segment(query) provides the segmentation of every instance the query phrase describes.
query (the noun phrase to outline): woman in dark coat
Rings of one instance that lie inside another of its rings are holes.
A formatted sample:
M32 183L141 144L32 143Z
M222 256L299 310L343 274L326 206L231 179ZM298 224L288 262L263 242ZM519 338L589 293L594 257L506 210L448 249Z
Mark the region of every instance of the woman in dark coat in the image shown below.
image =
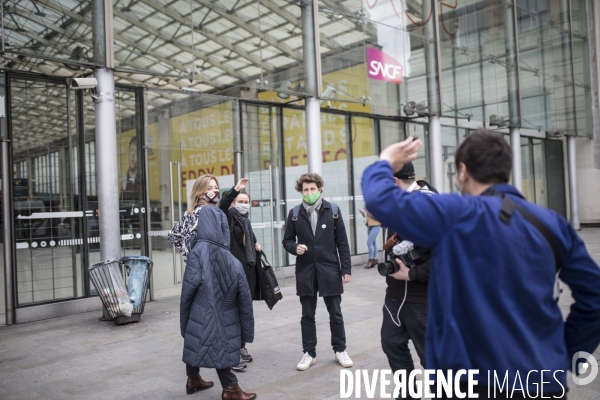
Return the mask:
M247 178L242 178L235 187L225 194L219 204L220 209L226 214L229 223L230 239L230 252L243 264L253 301L259 298L259 293L257 271L259 267L259 262L261 247L257 241L248 218L250 205L250 196L245 192L249 179ZM248 352L243 341L240 352L242 362L252 362L252 357Z
M188 380L186 386L187 393L191 394L197 391L212 388L213 382L204 381L200 376L200 367L216 368L219 379L223 388L222 400L251 400L256 398L255 394L243 392L237 382L237 378L231 369L239 363L239 347L241 342L252 342L254 334L254 322L251 297L243 267L232 255L229 250L229 228L226 216L215 205L219 199L218 183L213 175L199 177L192 190L192 205L182 220L178 222L169 234L169 240L182 251L186 266L183 279L180 310L180 327L184 342L183 360L186 365Z

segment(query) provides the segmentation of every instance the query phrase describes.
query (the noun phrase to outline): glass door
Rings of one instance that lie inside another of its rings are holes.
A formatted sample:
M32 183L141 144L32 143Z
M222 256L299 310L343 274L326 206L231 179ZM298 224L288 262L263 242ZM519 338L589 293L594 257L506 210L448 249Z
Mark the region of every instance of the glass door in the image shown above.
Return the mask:
M11 81L10 112L13 167L12 175L15 234L14 241L17 288L17 306L22 306L85 296L83 265L84 261L83 242L85 238L83 230L83 220L86 215L81 205L77 160L81 152L74 132L76 123L72 113L72 94L62 82L13 77Z
M150 228L148 233L152 251L152 259L154 263L153 272L153 280L154 298L179 294L184 265L180 252L167 240L168 233L185 212L183 189L182 170L182 153L180 147L172 147L167 143L158 142L157 146L149 149L147 163L148 167L150 202ZM168 131L158 137L164 137L168 140Z
M242 119L244 162L245 177L250 179L247 190L250 196L251 204L249 217L258 242L260 243L267 258L273 267L280 285L284 285L284 273L285 257L281 243L283 238L285 226L284 203L282 199L282 183L280 150L278 145L280 134L280 119L281 109L277 107L263 107L251 104L243 103L241 107L242 111Z

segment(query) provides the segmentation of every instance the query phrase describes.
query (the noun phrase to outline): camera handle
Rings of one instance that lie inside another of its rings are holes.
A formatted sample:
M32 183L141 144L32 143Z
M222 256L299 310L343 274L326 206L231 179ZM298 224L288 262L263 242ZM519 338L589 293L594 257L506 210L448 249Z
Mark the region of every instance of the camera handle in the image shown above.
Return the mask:
M393 316L384 300L384 305L390 316L392 321L396 326L401 327L401 322L399 318L399 315L402 308L405 302L407 295L407 281L405 281L405 291L404 298L398 310L396 318L399 322L397 324Z

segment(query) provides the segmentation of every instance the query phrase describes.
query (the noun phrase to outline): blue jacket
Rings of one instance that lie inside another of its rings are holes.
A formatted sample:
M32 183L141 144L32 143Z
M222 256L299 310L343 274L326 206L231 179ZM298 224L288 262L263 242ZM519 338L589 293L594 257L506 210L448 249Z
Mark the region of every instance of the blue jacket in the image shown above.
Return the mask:
M197 367L225 369L239 364L241 342L252 342L254 335L254 322L251 296L246 276L241 264L229 251L230 234L225 214L215 206L205 206L199 211L196 242L188 256L183 281L180 308L180 319L181 333L184 338L183 360L186 364Z
M426 338L426 369L479 369L478 384L487 384L487 371L496 371L501 382L507 370L511 389L518 370L524 386L529 370L552 370L544 375L544 393L563 391L558 381L566 387L566 370L570 368L572 355L579 350L593 353L600 341L600 269L589 255L581 239L567 222L557 213L526 201L517 189L507 184L494 185L494 189L509 196L517 205L526 209L542 222L554 235L560 248L563 264L559 277L570 287L575 302L565 323L553 295L556 267L551 247L542 235L516 211L508 225L498 218L502 199L494 196L460 196L456 194L429 196L418 193L407 194L394 185L392 170L389 162L381 161L367 168L362 177L362 189L368 210L404 238L433 251L429 289L429 311ZM537 379L528 381L532 395L541 379L538 371Z

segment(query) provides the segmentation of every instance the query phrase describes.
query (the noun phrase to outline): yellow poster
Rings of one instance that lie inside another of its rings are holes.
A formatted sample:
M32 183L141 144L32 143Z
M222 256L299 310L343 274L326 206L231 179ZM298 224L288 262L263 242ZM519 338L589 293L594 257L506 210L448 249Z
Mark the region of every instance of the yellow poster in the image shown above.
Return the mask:
M371 111L367 100L369 93L364 63L352 67L330 73L323 76L323 94L336 100L322 100L321 129L323 162L328 162L347 159L347 141L349 129L346 116L337 114L327 113L327 109L333 109L368 113ZM305 114L303 110L283 109L283 127L284 133L283 146L285 158L285 167L307 165L307 152ZM264 168L268 168L271 158L272 136L270 127L277 126L276 116L270 124L267 107L259 110L261 161ZM354 157L361 157L373 155L372 132L372 126L365 124L355 124L351 127ZM278 103L286 103L298 99L292 95L287 99L280 99L274 91L259 92L258 99ZM296 101L291 104L303 105L303 101Z
M226 102L179 116L170 118L171 148L171 160L181 159L181 181L185 182L206 174L211 174L218 176L234 174L232 110L232 102Z

